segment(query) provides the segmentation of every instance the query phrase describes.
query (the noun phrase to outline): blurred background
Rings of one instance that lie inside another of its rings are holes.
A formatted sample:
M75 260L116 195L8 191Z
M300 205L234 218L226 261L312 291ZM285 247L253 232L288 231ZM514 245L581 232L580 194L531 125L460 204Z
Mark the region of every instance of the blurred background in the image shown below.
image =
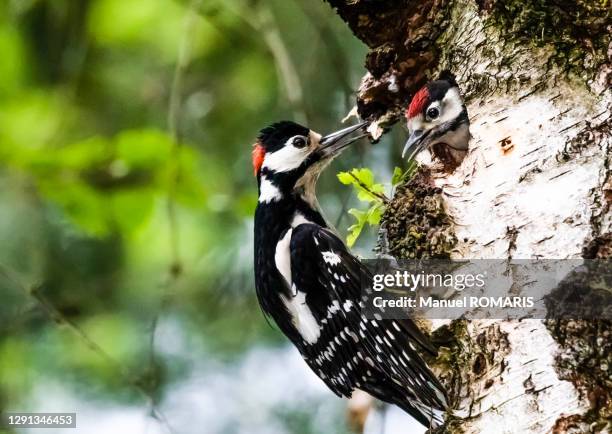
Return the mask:
M0 335L0 411L77 412L77 430L38 430L42 432L123 433L347 433L346 403L328 391L276 329L265 321L256 302L252 274L252 217L257 198L250 160L251 145L259 129L279 119L293 119L321 132L332 132L352 107L366 49L323 1L293 0L201 0L5 0L0 2ZM329 220L344 236L352 218L345 211L356 204L351 190L336 180L336 172L366 165L387 182L400 148L401 133L373 147L365 142L351 150L326 173L319 186L320 200ZM354 250L367 256L375 240L372 229L358 240Z

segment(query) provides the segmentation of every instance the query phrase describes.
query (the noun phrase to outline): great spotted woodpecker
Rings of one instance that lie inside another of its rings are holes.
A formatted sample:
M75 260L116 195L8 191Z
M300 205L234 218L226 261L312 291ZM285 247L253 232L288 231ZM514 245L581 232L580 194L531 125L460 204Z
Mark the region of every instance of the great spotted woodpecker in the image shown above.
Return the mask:
M315 194L315 185L321 171L339 152L357 138L349 136L364 125L359 124L324 137L294 122L279 122L262 130L253 149L253 165L259 188L259 197L255 215L255 243L254 247L256 292L263 312L274 320L280 329L295 345L308 365L337 396L350 397L354 389L360 389L383 401L397 405L426 426L437 426L443 422L442 415L447 407L447 398L443 387L420 356L418 351L435 354L436 350L411 320L385 320L367 319L363 312L362 283L373 280L370 271L352 255L323 218Z
M408 159L412 160L418 153L425 149L432 149L439 158L455 161L460 161L467 152L470 135L468 114L454 76L449 71L443 71L438 80L429 82L415 94L405 114L410 134L409 138L405 145L402 156L409 155Z

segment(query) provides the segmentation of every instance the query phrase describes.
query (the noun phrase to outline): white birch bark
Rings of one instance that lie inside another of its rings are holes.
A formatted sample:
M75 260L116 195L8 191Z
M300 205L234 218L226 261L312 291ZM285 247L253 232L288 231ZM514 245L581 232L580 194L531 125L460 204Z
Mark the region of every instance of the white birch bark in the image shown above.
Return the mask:
M592 239L610 234L612 223L610 210L611 182L611 117L612 97L609 87L609 66L597 71L590 80L547 65L553 49L507 43L496 27L487 26L474 1L462 0L453 3L449 26L437 43L444 48L438 69L450 68L456 75L460 86L466 95L472 135L469 154L452 174L434 170L435 185L441 187L445 209L455 223L453 229L459 241L452 253L452 258L581 258L583 249ZM556 359L569 349L561 347L542 320L505 321L476 320L469 322L460 339L466 346L465 365L451 375L462 377L463 386L457 398L458 413L470 417L451 423L447 432L490 433L611 432L612 425L603 419L611 410L594 409L589 389L560 375ZM487 354L482 374L474 374L474 364L481 353ZM386 434L406 432L404 421L386 428ZM421 162L436 169L436 162L426 153L419 157ZM607 376L603 381L610 385L612 368L593 374ZM368 434L381 432L376 423L370 423ZM380 79L395 84L396 78L390 74ZM367 86L371 86L372 76L367 76ZM590 409L597 413L587 418Z

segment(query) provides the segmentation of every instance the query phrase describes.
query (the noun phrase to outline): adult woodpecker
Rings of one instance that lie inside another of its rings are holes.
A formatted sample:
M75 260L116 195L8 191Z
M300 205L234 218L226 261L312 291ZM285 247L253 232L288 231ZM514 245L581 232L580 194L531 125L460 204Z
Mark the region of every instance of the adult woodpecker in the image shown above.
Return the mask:
M360 389L383 401L396 404L426 426L436 426L443 422L442 415L447 406L447 398L443 387L419 355L418 351L435 354L435 350L411 320L383 320L367 319L362 312L362 283L372 281L372 275L347 249L322 216L315 194L315 185L320 173L338 153L357 138L349 136L364 125L355 125L324 137L300 125L286 121L274 124L261 131L253 150L253 165L259 188L259 197L255 215L255 276L257 296L264 313L272 319L297 348L308 365L337 396L350 397L354 389Z
M408 159L412 160L418 153L425 149L432 149L433 153L445 162L458 164L467 153L470 136L468 114L454 76L449 71L443 71L438 80L429 82L414 95L408 108L405 113L410 134L409 138L405 145L402 156L409 155Z

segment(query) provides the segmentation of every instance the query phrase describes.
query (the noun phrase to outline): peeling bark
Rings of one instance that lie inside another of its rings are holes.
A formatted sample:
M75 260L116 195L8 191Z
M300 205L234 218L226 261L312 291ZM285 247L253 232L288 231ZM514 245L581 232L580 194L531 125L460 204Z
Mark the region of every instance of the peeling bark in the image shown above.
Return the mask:
M448 23L450 0L402 1L397 0L377 2L363 0L350 1L334 0L326 0L348 24L355 35L371 48L366 57L365 64L369 73L363 80L357 101L358 110L362 118L370 120L385 118L392 122L396 120L401 109L418 88L427 82L429 72L437 66L439 58L438 54L440 50L436 42Z
M610 258L612 247L612 169L611 160L612 56L610 4L596 0L540 0L536 2L489 0L409 1L327 0L357 36L371 48L365 62L368 71L361 84L356 104L361 116L386 128L395 122L415 91L444 68L456 73L470 115L472 138L468 155L456 170L448 174L437 160L426 153L418 158L427 169L397 191L382 220L391 254L402 258L439 257L464 258ZM479 433L484 432L515 433L610 432L611 428L612 365L610 359L611 325L609 321L528 320L518 321L434 321L434 337L442 344L439 358L432 364L448 386L459 417L450 417L445 432Z

